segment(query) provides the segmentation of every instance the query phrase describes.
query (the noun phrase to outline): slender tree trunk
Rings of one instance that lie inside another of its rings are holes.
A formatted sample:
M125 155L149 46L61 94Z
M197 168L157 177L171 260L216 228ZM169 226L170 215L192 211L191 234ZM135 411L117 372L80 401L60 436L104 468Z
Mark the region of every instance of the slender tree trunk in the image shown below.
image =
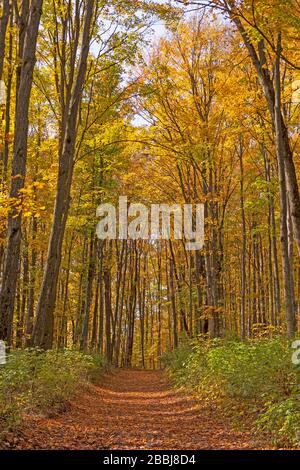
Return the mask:
M5 132L4 139L3 162L3 173L2 178L4 182L7 177L8 168L9 152L9 136L11 124L11 99L13 76L13 34L10 30L9 37L8 64L7 90L5 116ZM11 31L13 26L13 12L11 12L10 17L10 25Z
M285 145L282 134L281 97L280 68L280 55L276 57L275 68L275 107L274 111L275 117L276 141L276 148L279 171L280 197L280 217L281 239L282 261L283 277L285 304L287 334L289 338L293 338L295 331L295 320L294 301L291 280L291 269L288 246L288 229L287 225L288 209L287 204L286 181L285 162L282 157ZM278 35L278 52L280 53L280 32Z
M0 20L0 80L2 83L5 52L6 34L7 27L10 14L10 0L3 0L2 5L2 16ZM5 163L4 150L1 145L0 156L0 161L3 165L1 178L4 182L6 178L7 168L7 164ZM9 59L8 57L9 63L9 72L11 69L11 55L10 53L11 51L12 35L10 32L9 47ZM4 146L5 148L6 135L6 131L4 134ZM6 100L6 105L8 104L8 100ZM6 119L8 114L5 114ZM10 75L8 72L8 76Z
M106 349L106 358L109 364L111 363L111 325L112 310L111 301L111 286L110 269L107 265L107 260L103 263L105 263L103 275L104 279L104 288L105 310L105 327Z
M91 342L91 346L92 350L96 350L97 346L98 328L98 324L99 298L99 294L100 286L98 280L99 282L99 274L98 274L96 261L98 254L98 244L96 239L95 244L95 272L94 274L96 282L95 297L94 307L93 312L92 333Z
M175 298L174 277L174 273L173 260L174 259L170 258L170 273L169 284L171 303L172 308L173 326L173 344L174 348L178 348L178 332L176 302Z
M103 250L103 246L104 244L101 240L100 244L99 263L99 274L98 278L99 288L99 321L98 344L98 351L102 354L103 354L103 350L104 316L104 300L103 277L103 257L104 255Z
M116 288L115 287L116 292L115 297L115 306L113 319L112 324L112 335L111 348L112 348L111 355L112 359L113 357L116 344L116 330L118 321L119 311L119 303L120 293L122 278L122 266L125 248L125 244L122 244L121 253L117 250L118 245L117 244L119 242L116 242L116 254L117 259Z
M146 252L144 256L143 269L143 276L139 275L138 292L139 305L140 327L140 336L141 356L141 364L144 369L145 367L145 313L146 291L146 281L145 277L146 265ZM140 269L141 271L141 266Z
M7 28L10 11L10 0L3 0L2 11L2 16L0 20L0 80L2 80L5 51L5 47L6 31Z
M80 342L80 350L83 351L87 349L88 343L88 335L89 327L90 311L92 300L92 290L94 274L94 235L91 233L90 240L89 259L88 266L87 287L86 291L85 310L83 322L82 331Z
M170 251L172 258L172 265L175 281L176 279L177 288L179 293L181 292L182 286L181 280L180 280L176 264L174 252L172 242L173 241L169 240L169 245ZM179 295L179 303L180 319L180 323L183 330L186 334L188 337L190 334L189 329L182 303L182 302Z
M241 298L240 321L240 334L242 339L245 339L246 332L245 325L246 317L245 306L246 284L246 223L244 203L244 178L243 155L243 147L241 141L239 150L240 172L240 207L241 211L242 233L242 247L241 270Z
M25 343L27 347L31 345L31 337L33 328L34 310L35 291L36 273L37 255L35 246L33 247L31 252L30 275L29 281L28 304L28 308L27 312L25 329L26 339ZM34 216L32 219L32 240L34 243L36 239L37 229L37 221Z
M115 352L115 366L118 367L119 363L119 358L121 342L122 330L123 314L124 306L124 302L126 286L127 262L128 264L128 245L126 239L125 241L124 239L123 244L125 248L125 257L123 270L122 281L122 287L120 301L120 310L118 322L118 326L116 343Z
M128 327L127 342L125 363L126 367L130 367L132 362L133 346L134 339L135 319L135 315L137 296L138 267L138 257L136 245L136 241L134 239L131 245L131 267L129 273L131 277L130 289L129 294L127 310L128 318Z

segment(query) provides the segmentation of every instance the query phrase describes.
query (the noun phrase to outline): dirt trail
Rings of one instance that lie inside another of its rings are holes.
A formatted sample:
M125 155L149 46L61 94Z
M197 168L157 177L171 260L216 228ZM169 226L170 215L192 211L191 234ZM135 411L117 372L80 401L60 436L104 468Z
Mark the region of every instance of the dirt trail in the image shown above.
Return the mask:
M248 432L241 432L231 429L227 421L219 414L210 409L204 403L200 403L171 388L162 372L122 370L102 379L100 384L91 386L77 396L67 411L54 418L46 418L29 417L15 447L25 449L162 449L247 449L255 447Z

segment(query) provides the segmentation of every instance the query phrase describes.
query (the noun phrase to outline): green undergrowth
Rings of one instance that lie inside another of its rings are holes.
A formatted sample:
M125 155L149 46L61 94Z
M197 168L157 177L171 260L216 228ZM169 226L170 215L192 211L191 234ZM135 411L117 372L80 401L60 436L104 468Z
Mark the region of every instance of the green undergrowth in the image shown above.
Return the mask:
M253 431L270 440L276 445L300 447L300 366L294 365L292 361L293 351L290 342L282 338L274 339L262 339L244 342L233 340L227 341L219 339L211 340L200 339L196 341L183 344L175 350L164 355L163 361L167 371L176 386L190 389L200 398L208 401L212 400L237 422L245 421L252 426Z
M37 349L28 349L24 350L14 350L7 355L7 363L0 365L0 436L3 431L11 430L21 423L25 413L36 413L50 416L65 410L69 399L73 397L79 388L88 383L97 379L105 367L104 359L97 355L88 355L72 350L56 351L52 350L44 351Z

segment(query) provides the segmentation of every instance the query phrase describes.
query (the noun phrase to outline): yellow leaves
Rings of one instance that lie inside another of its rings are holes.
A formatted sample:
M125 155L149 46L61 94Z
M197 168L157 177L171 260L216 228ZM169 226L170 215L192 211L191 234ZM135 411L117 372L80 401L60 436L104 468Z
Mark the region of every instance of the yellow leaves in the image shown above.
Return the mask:
M21 194L26 197L33 196L38 189L44 189L45 187L45 182L43 181L36 181L31 184L26 185L26 187L22 188L20 191Z
M39 191L45 188L45 182L41 181L37 181L30 184L29 183L19 191L19 197L11 198L5 193L0 193L0 219L6 220L8 216L11 211L13 211L13 218L18 217L21 211L24 219L27 219L33 217L41 218L46 209L45 203L40 203L38 199ZM20 175L16 175L15 178L21 177Z
M126 172L128 173L124 174L123 179L124 182L126 183L126 182L131 180L131 179L136 177L136 173L134 172Z
M37 189L35 190L43 189L47 186L46 185L45 181L35 181L37 182L33 182L32 187L33 185L33 188Z
M292 100L293 104L299 104L300 102L300 79L296 80L294 80L292 84L292 91L293 89Z
M0 191L0 233L2 233L5 225L5 222L7 218L9 211L9 199L7 195L2 191Z

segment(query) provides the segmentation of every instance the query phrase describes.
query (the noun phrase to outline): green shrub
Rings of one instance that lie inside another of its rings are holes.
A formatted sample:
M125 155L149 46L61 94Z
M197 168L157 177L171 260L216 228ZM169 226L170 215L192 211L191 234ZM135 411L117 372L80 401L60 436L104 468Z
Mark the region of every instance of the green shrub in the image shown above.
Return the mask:
M178 386L183 385L188 385L184 382L189 378L190 374L188 363L193 355L193 347L192 343L187 343L172 351L165 353L162 357L162 363L167 369L170 375L174 380Z
M67 401L71 398L79 387L98 374L104 366L103 358L96 356L91 356L75 351L68 350L62 351L44 351L37 349L29 349L25 350L16 350L9 354L7 363L0 366L0 431L12 428L21 421L22 412L40 412L50 414L63 410Z
M170 376L176 385L191 388L202 398L209 396L232 400L232 409L241 403L249 410L252 406L254 410L261 409L255 428L268 432L274 439L279 439L281 443L298 445L300 440L299 434L300 424L300 379L299 368L292 364L291 358L292 352L289 342L282 338L273 338L244 342L231 340L227 341L218 339L213 341L201 340L196 343L185 344L173 352L169 352L164 358L164 364Z
M295 369L291 361L291 351L288 342L277 339L272 340L263 340L245 343L239 342L231 342L217 348L211 349L208 353L208 366L211 373L225 395L231 397L237 397L258 399L263 398L270 399L290 395L297 381L297 377L295 373Z
M255 423L258 430L266 431L272 438L275 443L280 445L291 444L298 447L300 446L300 397L293 396L278 402L272 402L266 403L266 409Z

